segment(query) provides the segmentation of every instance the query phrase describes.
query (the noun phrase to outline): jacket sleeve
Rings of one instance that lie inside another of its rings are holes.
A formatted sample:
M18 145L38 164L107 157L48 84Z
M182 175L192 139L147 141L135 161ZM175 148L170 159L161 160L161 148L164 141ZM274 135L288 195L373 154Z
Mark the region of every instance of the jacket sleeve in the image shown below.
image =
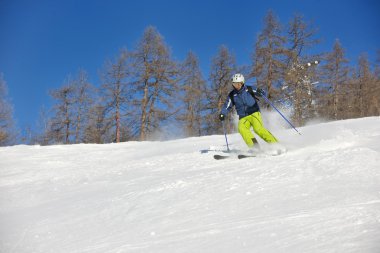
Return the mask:
M228 113L229 113L233 106L232 100L231 100L230 96L228 96L224 104L220 113L221 114L225 115L226 117Z

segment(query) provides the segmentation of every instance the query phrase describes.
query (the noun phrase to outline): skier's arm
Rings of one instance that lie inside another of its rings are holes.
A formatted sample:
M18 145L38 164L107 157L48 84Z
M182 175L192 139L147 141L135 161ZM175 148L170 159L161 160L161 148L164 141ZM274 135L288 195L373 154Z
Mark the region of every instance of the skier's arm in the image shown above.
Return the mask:
M232 109L233 105L232 101L230 97L231 96L228 96L224 104L220 113L220 115L223 115L224 117L227 116L231 109Z

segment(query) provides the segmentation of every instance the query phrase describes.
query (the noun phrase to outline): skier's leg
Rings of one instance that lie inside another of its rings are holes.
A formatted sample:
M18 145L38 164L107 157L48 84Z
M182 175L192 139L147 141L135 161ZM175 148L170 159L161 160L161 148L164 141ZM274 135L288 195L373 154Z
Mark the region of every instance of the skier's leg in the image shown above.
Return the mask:
M254 136L250 129L251 125L251 122L246 118L248 117L243 117L245 118L240 119L238 123L238 130L243 139L247 145L249 147L253 147L255 141L257 144L257 141Z
M265 141L269 143L274 143L278 142L278 141L272 133L271 133L264 127L262 119L261 114L259 111L248 116L249 119L253 127L255 133L259 136Z

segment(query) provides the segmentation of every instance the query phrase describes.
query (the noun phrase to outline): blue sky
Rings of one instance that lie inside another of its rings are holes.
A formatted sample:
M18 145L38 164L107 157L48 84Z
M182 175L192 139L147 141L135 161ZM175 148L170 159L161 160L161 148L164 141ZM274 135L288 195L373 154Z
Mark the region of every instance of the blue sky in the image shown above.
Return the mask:
M306 20L313 23L319 30L316 36L322 40L321 44L314 48L317 52L330 51L335 39L339 39L344 48L350 61L354 63L362 52L367 52L371 61L375 60L376 51L380 49L380 1L372 0L329 1L325 0L250 0L224 0L219 1L203 0L189 0L183 1L163 0L105 1L89 0L0 0L0 71L7 83L10 97L14 106L14 115L18 125L22 129L27 126L35 127L41 107L50 108L52 101L48 94L49 90L60 87L69 74L75 75L80 68L87 70L92 84L99 85L99 73L106 59L113 59L122 47L133 48L141 37L145 28L150 25L155 26L165 39L166 43L171 47L173 58L182 61L190 49L199 56L203 74L207 78L211 60L220 45L224 44L235 54L238 64L249 64L255 38L263 27L263 19L269 9L273 10L282 24L286 24L295 13L303 14Z

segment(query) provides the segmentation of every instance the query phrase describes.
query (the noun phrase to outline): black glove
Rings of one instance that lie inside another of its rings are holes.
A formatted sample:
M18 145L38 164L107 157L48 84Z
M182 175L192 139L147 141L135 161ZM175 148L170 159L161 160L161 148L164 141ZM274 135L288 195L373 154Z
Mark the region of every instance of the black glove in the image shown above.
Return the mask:
M225 117L223 114L220 114L219 116L219 120L222 121L224 121Z
M261 96L265 95L265 91L263 89L259 88L256 90L256 95L260 97L263 97Z

